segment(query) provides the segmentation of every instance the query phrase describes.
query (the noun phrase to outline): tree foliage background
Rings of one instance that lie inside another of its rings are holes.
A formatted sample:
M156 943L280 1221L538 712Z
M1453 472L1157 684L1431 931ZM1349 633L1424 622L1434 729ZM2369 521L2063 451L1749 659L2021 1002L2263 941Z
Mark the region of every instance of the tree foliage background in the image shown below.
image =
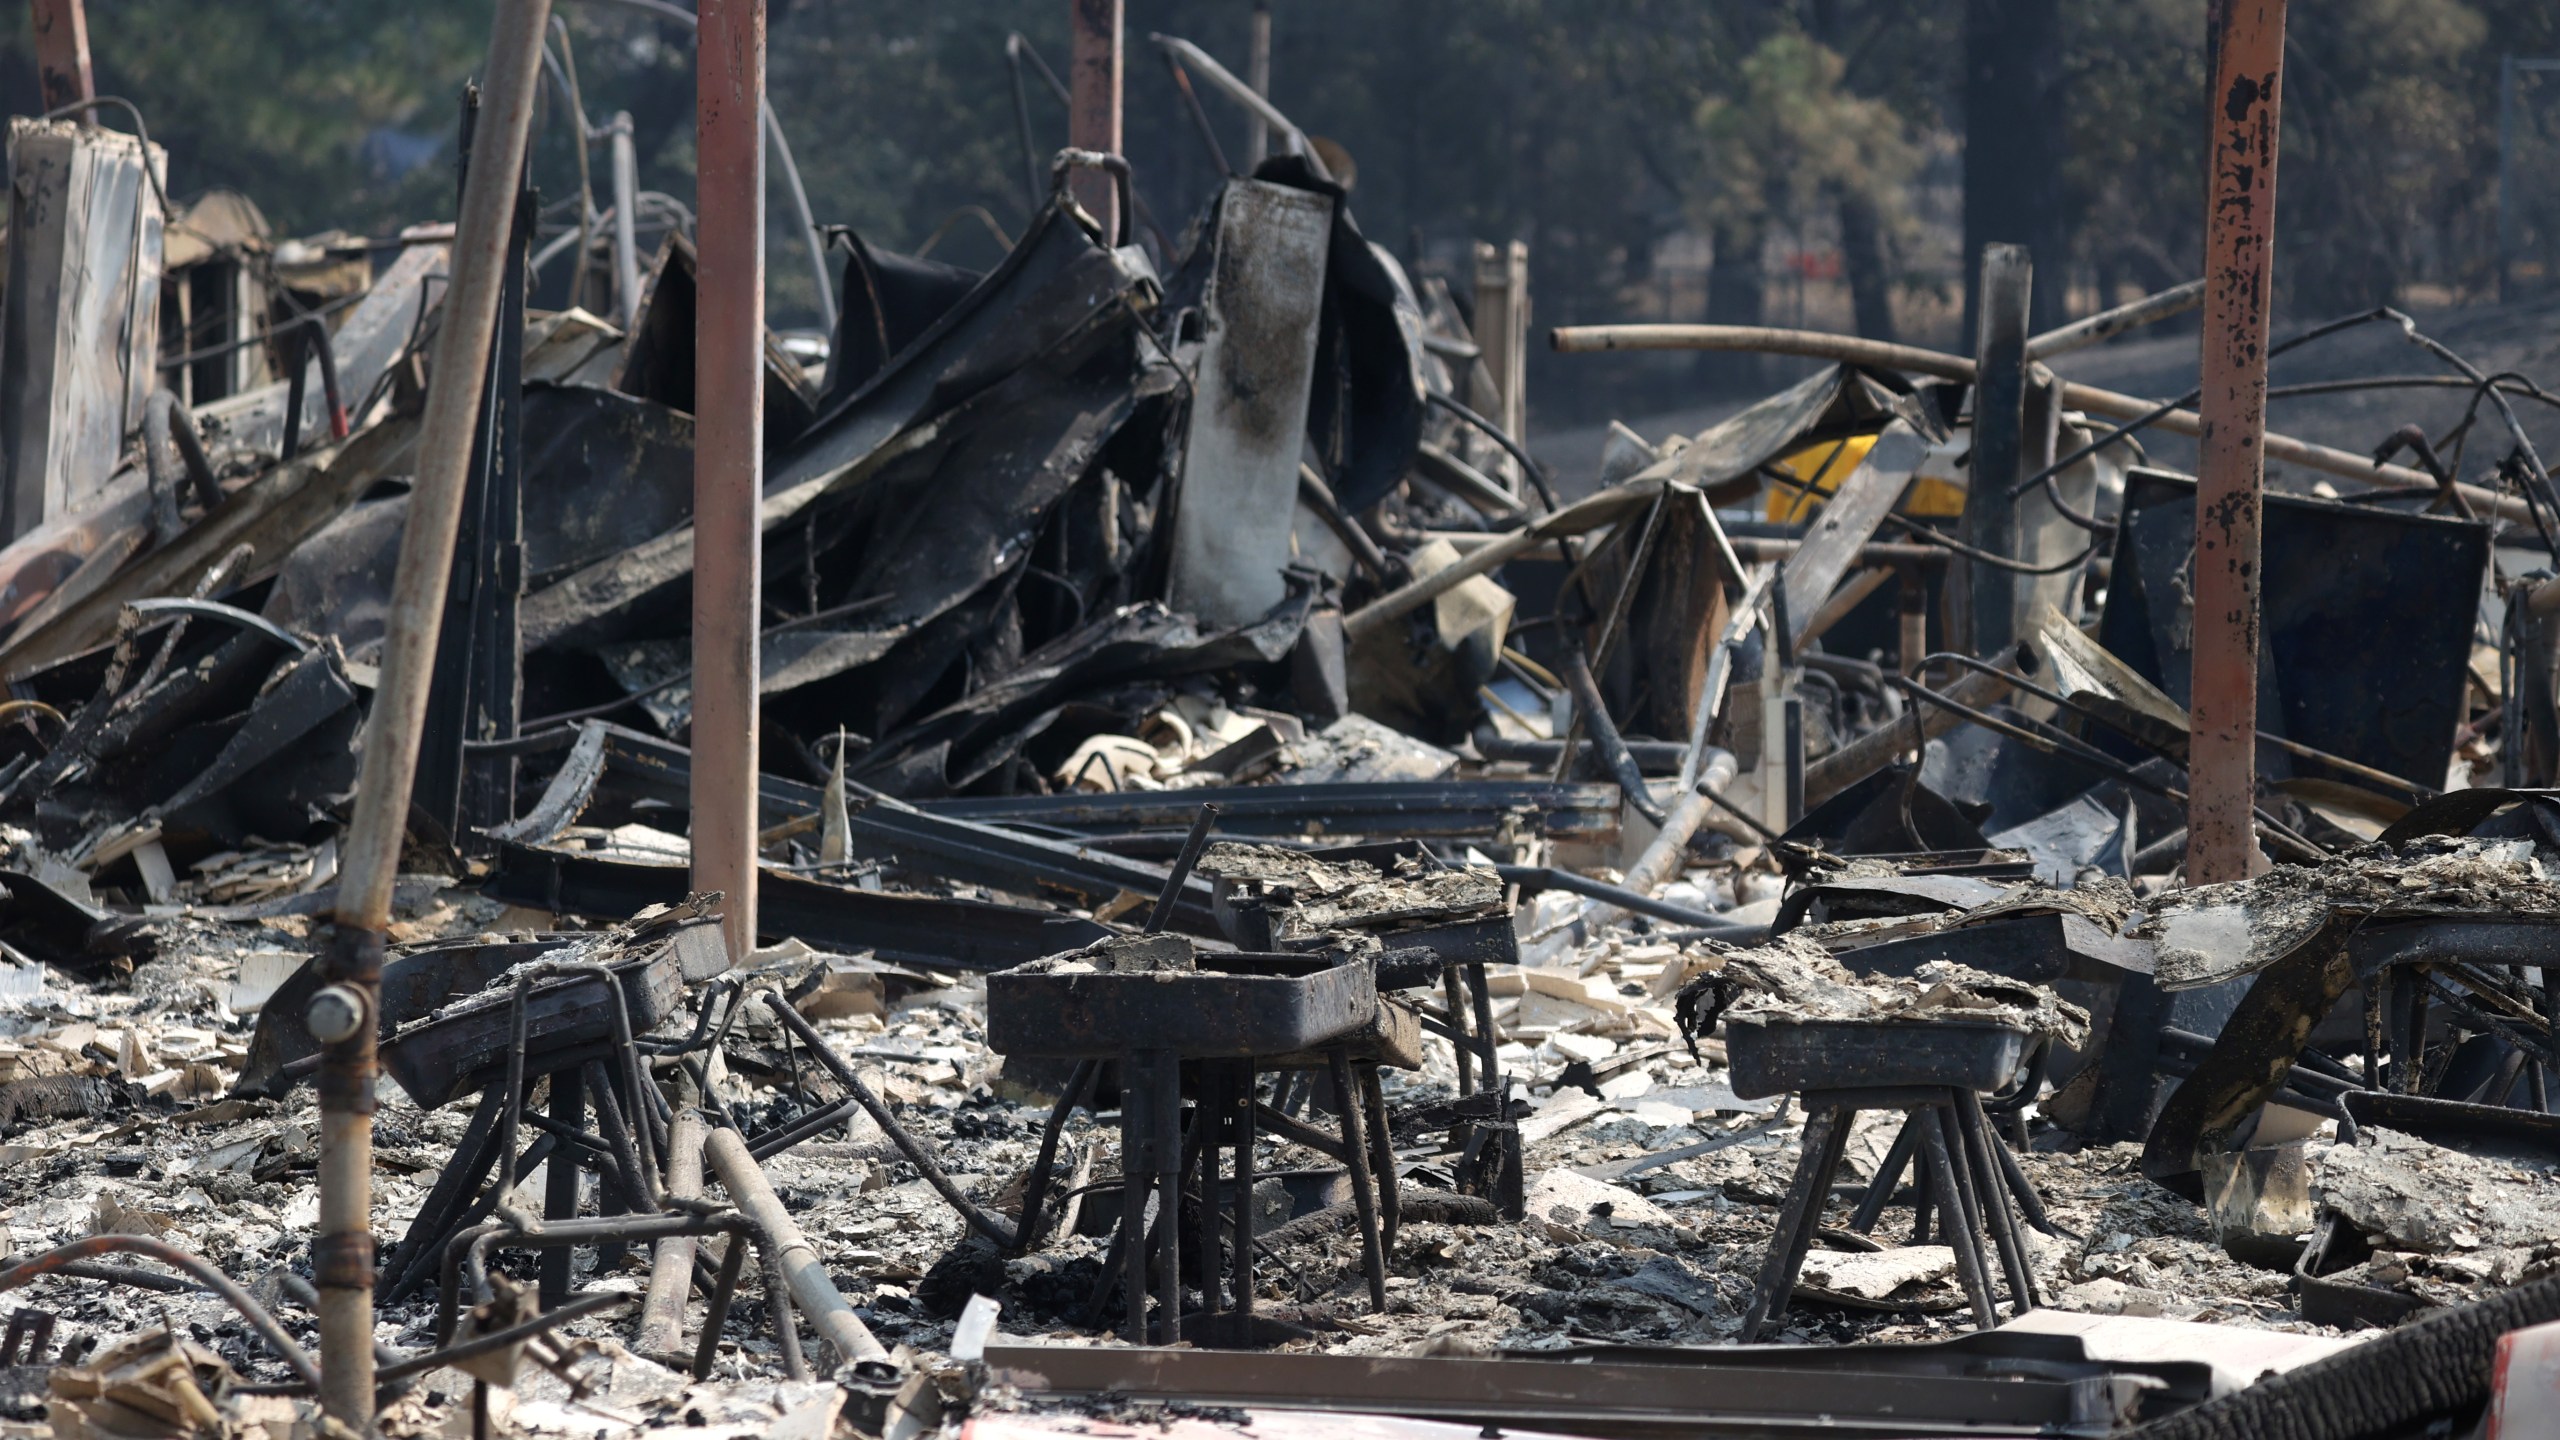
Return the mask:
M2049 228L2036 239L2039 291L2078 303L2190 277L2200 245L2205 0L1275 0L1274 100L1299 123L1346 146L1360 166L1353 208L1370 237L1465 284L1467 241L1528 239L1539 325L1620 318L1774 319L1790 278L1770 259L1823 254L1858 329L1948 344L1959 335L1964 267L1946 196L1962 185L1967 21L2024 13L2059 36L2036 102L2057 150ZM224 185L248 192L288 234L335 227L374 234L452 212L456 96L484 49L490 0L88 0L98 85L144 109L181 196ZM2425 294L2479 295L2491 287L2500 57L2560 55L2560 7L2549 0L2293 0L2279 191L2280 309L2315 315ZM972 205L1015 233L1029 211L1004 40L1014 30L1063 72L1067 0L772 0L770 85L821 221L849 224L889 247L917 247ZM645 187L691 197L691 36L681 26L614 0L559 0L591 118L634 114ZM1156 226L1176 238L1218 177L1147 36L1178 33L1242 70L1251 0L1128 0L1128 148ZM1682 365L1541 358L1534 390L1546 415L1623 411L1695 386ZM785 210L775 212L775 319L813 324L812 292ZM548 199L576 187L569 126L547 98L534 172ZM30 44L22 18L0 45L0 98L21 114L36 107ZM951 223L936 252L961 264L991 263L996 242L972 216ZM1064 142L1064 113L1034 75L1028 109L1042 153ZM1242 114L1213 95L1205 100L1228 156L1244 147ZM1713 255L1699 288L1674 283L1680 256ZM1977 172L1977 188L2019 179Z

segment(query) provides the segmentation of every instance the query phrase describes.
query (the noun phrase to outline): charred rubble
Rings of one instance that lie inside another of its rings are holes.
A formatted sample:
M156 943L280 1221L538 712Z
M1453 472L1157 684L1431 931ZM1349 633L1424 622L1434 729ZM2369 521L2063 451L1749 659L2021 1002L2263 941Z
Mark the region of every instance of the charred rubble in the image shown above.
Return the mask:
M1310 1411L1578 1434L2277 1434L2332 1437L2469 1433L2508 1365L2543 1364L2560 1311L2560 980L2552 482L2510 402L2549 398L2392 324L2480 382L2461 436L2387 436L2423 473L2294 441L2265 513L2253 874L2187 884L2197 482L2141 460L2134 432L2184 413L2053 379L2103 323L1970 359L1766 330L1751 342L1821 367L1694 436L1613 435L1591 478L1553 476L1517 436L1519 313L1404 268L1311 152L1229 179L1170 246L1078 203L1070 151L1038 222L983 274L838 236L824 355L765 345L757 935L739 952L690 875L696 252L676 229L598 311L526 307L538 206L519 206L380 979L374 1166L376 1417L383 1434L1021 1435ZM261 285L336 285L322 318L247 337L276 380L205 398L154 385L114 447L29 426L29 373L1 372L14 536L0 554L0 1290L0 1425L23 1435L319 1435L317 1170L332 898L377 695L451 259L449 228L297 280L249 214L206 211L185 232ZM82 146L131 168L128 136L50 120L13 126L12 156ZM2039 439L1984 406L2005 384L2060 407Z

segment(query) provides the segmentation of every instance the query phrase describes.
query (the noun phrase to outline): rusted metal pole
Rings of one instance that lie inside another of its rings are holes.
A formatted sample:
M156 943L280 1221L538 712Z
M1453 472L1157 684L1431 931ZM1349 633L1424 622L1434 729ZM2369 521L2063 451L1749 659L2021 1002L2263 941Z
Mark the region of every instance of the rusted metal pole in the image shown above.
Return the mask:
M318 1083L321 1114L319 1232L313 1247L322 1352L324 1413L364 1434L371 1431L375 1374L373 1342L374 1239L370 1223L372 1135L380 974L397 862L405 828L461 509L500 302L550 0L500 0L482 73L484 90L450 261L451 278L433 354L408 521L402 539L381 662L381 680L372 704L335 911L335 934L320 960L322 988L309 1005L309 1029L325 1045Z
M2186 880L2197 884L2245 879L2256 857L2253 819L2267 379L2280 95L2285 19L2285 0L2213 0L2208 10L2215 58L2209 101L2211 127L2202 344Z
M30 0L43 110L49 113L94 97L95 91L83 0Z
M1123 0L1069 0L1071 30L1069 143L1072 148L1114 155L1122 154L1123 38ZM1096 170L1080 169L1069 177L1070 190L1080 205L1100 221L1105 235L1119 236L1123 222L1111 176Z
M724 924L731 955L752 951L756 933L760 542L764 309L764 150L759 125L765 82L765 0L706 0L697 13L697 248L695 531L691 806L692 884L727 896Z

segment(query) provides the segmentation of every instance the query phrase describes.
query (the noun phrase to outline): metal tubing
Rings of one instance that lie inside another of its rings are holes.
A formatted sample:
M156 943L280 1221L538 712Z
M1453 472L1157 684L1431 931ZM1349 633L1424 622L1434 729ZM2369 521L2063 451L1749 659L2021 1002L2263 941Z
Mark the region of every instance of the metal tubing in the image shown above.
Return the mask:
M1499 1059L1499 1037L1493 1022L1490 992L1485 965L1474 961L1465 967L1474 1019L1473 1034L1479 1049L1479 1059L1483 1076L1480 1088L1507 1096L1507 1079L1501 1074Z
M1076 1108L1086 1101L1099 1077L1102 1062L1091 1058L1077 1062L1045 1125L1032 1172L1026 1184L1023 1206L1015 1227L1016 1237L1013 1253L1025 1253L1042 1239L1046 1228L1044 1214L1051 1185L1050 1172L1064 1128Z
M1473 1066L1472 1037L1469 1033L1469 1014L1465 1005L1465 982L1458 966L1444 967L1441 979L1445 1006L1450 1024L1458 1094L1462 1097L1475 1093Z
M168 429L190 483L209 515L225 498L191 412L182 403L169 411Z
M1836 1107L1825 1107L1808 1116L1799 1143L1798 1163L1779 1213L1775 1228L1738 1335L1739 1344L1754 1344L1765 1323L1784 1316L1788 1294L1797 1273L1797 1239L1819 1226L1828 1176L1827 1161L1834 1136L1846 1128L1849 1117Z
M617 112L609 125L610 181L613 200L613 226L616 315L627 336L636 323L641 299L641 281L637 250L635 209L638 191L634 123L628 111Z
M759 129L765 79L765 6L762 0L705 0L697 28L697 205L696 440L694 473L693 702L691 789L692 886L725 895L724 927L731 955L747 955L756 938L759 627L761 580L760 508L762 477L764 302L764 149Z
M1306 157L1320 179L1335 180L1313 149L1304 130L1270 103L1266 95L1228 70L1192 42L1152 31L1150 41L1176 56L1186 68L1233 99L1251 115L1260 118L1279 139L1285 152Z
M0 1270L0 1292L10 1291L45 1275L71 1273L76 1262L113 1254L129 1254L151 1259L181 1270L228 1302L306 1384L325 1388L325 1375L268 1311L242 1288L210 1263L184 1249L153 1237L133 1235L100 1235L68 1243ZM371 1396L367 1395L363 1425L370 1430ZM372 1354L369 1333L365 1353L369 1371Z
M1601 491L1490 542L1428 576L1382 596L1344 618L1346 637L1357 639L1382 631L1389 625L1477 575L1488 573L1552 539L1586 533L1616 522L1637 509L1653 502L1661 493L1659 485L1627 483Z
M1916 1114L1906 1113L1905 1120L1890 1148L1876 1169L1865 1194L1854 1212L1848 1228L1859 1234L1870 1234L1889 1205L1894 1190L1913 1161L1919 1143Z
M1373 1152L1372 1163L1378 1178L1382 1245L1391 1252L1401 1226L1400 1182L1379 1071L1375 1064L1365 1064L1357 1067L1366 1124Z
M1124 38L1123 0L1068 0L1071 37L1069 75L1069 145L1073 148L1114 155L1122 154ZM1076 202L1100 221L1105 234L1120 235L1131 220L1119 214L1119 197L1108 176L1082 170L1069 179Z
M1646 787L1639 768L1608 710L1578 635L1569 632L1565 675L1580 718L1628 806L1659 828L1668 824L1668 816Z
M343 844L335 939L322 958L321 979L357 997L358 1020L348 1038L325 1049L321 1074L320 1221L314 1248L324 1372L321 1396L326 1417L361 1431L370 1426L374 1401L371 1144L380 966L472 446L496 321L550 0L500 0L482 73L485 88L450 258L450 276L420 428L419 451L352 817Z
M778 993L765 996L767 1006L784 1025L808 1045L813 1055L871 1116L920 1174L971 1226L1008 1252L1016 1243L1016 1230L965 1196L941 1168L931 1151L904 1130L886 1107L826 1043L823 1036Z
M1272 20L1269 0L1255 0L1250 20L1247 80L1255 94L1267 100L1270 93L1270 72L1272 37ZM1270 128L1269 120L1258 110L1248 110L1245 168L1248 174L1268 155ZM2502 216L2505 191L2502 187Z
M578 1165L569 1155L561 1154L545 1169L544 1220L556 1222L576 1219L581 1186ZM582 1071L562 1070L550 1075L549 1119L572 1133L579 1131L585 1119L585 1078ZM538 1299L545 1310L564 1304L569 1294L573 1256L565 1250L544 1253L540 1262Z
M801 1144L834 1127L844 1123L861 1110L860 1103L851 1097L807 1113L787 1124L752 1136L750 1142L751 1153L761 1162Z
M1973 360L1909 345L1786 328L1684 324L1632 324L1626 325L1561 327L1551 332L1552 347L1565 354L1641 350L1711 350L1799 356L1970 382L1976 377ZM2437 488L2424 471L2403 466L2374 464L2369 457L2269 432L2264 437L2265 456L2370 488ZM2154 416L2150 423L2169 433L2198 437L2202 422L2198 412L2177 408L2162 411L2155 401L2070 382L2062 387L2062 406L2113 419ZM2481 514L2493 513L2521 524L2532 524L2534 514L2525 500L2467 484L2456 488Z
M396 1280L406 1272L410 1261L436 1240L458 1212L478 1191L481 1181L495 1164L495 1128L502 1107L495 1084L484 1090L450 1158L421 1205L406 1236L384 1262L383 1273Z
M2211 0L2215 74L2208 102L2211 121L2196 515L2195 588L2186 877L2190 885L2247 879L2257 854L2253 831L2264 464L2266 456L2267 339L2272 285L2276 174L2285 13L2284 0Z
M653 1256L649 1284L633 1347L641 1355L673 1354L680 1344L684 1309L698 1245L693 1236L660 1239ZM703 1192L703 1152L709 1129L700 1115L689 1109L678 1114L674 1124L668 1175L669 1196L676 1200L699 1200Z
M654 1213L660 1208L641 1159L642 1145L639 1135L623 1113L612 1082L602 1060L586 1062L584 1071L599 1134L606 1140L613 1165L619 1173L633 1212Z
M2101 343L2116 336L2196 309L2204 302L2205 282L2201 278L2138 299L2029 338L2024 349L2028 361L2047 359Z
M837 317L832 279L827 268L826 239L819 229L795 159L785 139L776 115L767 99L760 102L762 124L799 222L801 245L811 268L816 302L827 327L831 329Z
M1938 1113L1933 1109L1919 1113L1921 1144L1930 1181L1931 1198L1936 1200L1948 1243L1954 1251L1961 1282L1969 1300L1977 1329L1988 1330L1997 1324L1978 1245L1966 1243L1972 1238L1962 1189Z
M583 1295L561 1307L514 1326L475 1336L471 1339L384 1366L378 1376L384 1385L507 1348L573 1320L627 1303L630 1297L618 1291Z
M1216 802L1206 802L1201 806L1142 933L1157 934L1162 932L1172 917L1184 890L1206 847L1221 807Z
M502 1193L494 1184L482 1190L419 1249L395 1283L384 1294L384 1303L396 1303L426 1281L430 1273L439 1273L457 1236L481 1224L499 1203ZM518 1168L528 1170L547 1161L560 1147L557 1138L544 1134L527 1147Z
M1347 1051L1337 1046L1326 1053L1335 1103L1342 1127L1341 1140L1359 1223L1363 1260L1374 1313L1385 1312L1385 1261L1379 1227L1378 1202L1363 1133L1361 1093L1352 1076Z
M748 1237L736 1234L727 1241L717 1276L707 1303L703 1329L697 1345L692 1372L697 1381L707 1378L717 1351L718 1341L740 1278L748 1244Z
M2023 1315L2038 1305L2031 1269L2008 1197L2005 1181L1990 1153L2000 1142L1991 1134L1975 1093L1960 1089L1955 1092L1959 1107L1951 1119L1960 1139L1978 1204L1988 1227L2009 1288L2013 1315Z
M1743 924L1713 913L1661 900L1629 888L1612 885L1555 867L1496 865L1495 870L1504 881L1533 888L1562 890L1604 902L1621 910L1686 926L1699 927L1720 940L1730 935L1735 943L1756 943L1766 937L1766 927Z
M763 1261L767 1312L774 1339L783 1362L786 1378L795 1382L806 1382L810 1377L810 1370L802 1347L799 1328L788 1288L773 1254L768 1251L759 1258Z
M705 1149L708 1163L739 1209L770 1242L776 1267L782 1271L792 1299L848 1365L859 1361L887 1359L887 1353L835 1287L818 1254L782 1204L746 1148L742 1135L724 1126L709 1133ZM733 1251L744 1242L732 1239Z

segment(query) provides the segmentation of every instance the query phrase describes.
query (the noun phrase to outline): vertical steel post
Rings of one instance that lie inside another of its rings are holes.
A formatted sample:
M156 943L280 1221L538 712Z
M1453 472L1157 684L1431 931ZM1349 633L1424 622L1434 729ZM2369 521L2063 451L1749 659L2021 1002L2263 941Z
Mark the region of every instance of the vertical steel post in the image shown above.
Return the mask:
M1123 82L1123 0L1069 0L1071 32L1069 128L1071 147L1116 155L1122 154ZM1112 176L1100 169L1080 168L1070 175L1070 189L1080 205L1100 221L1105 236L1118 236L1125 221L1117 214L1117 197Z
M2025 346L2030 325L2032 262L2026 246L1994 243L1981 255L1976 343L1977 374L1967 491L1962 514L1962 538L1977 549L2010 558L2019 555L2018 502L2013 494L2024 449L2027 388ZM1971 653L1988 655L2006 649L2016 638L2018 577L2014 572L1991 565L1964 563L1967 625Z
M697 13L697 232L695 533L691 806L692 884L726 895L725 930L733 956L752 950L756 931L760 545L764 306L764 152L759 124L765 85L765 0L706 0Z
M2213 82L2209 95L2210 135L2194 581L2189 820L2186 879L2195 884L2246 879L2256 854L2253 827L2265 415L2285 0L2212 0Z
M30 0L42 106L49 112L95 97L95 91L83 0Z
M1255 0L1251 15L1247 81L1255 93L1267 100L1270 94L1272 19L1269 0ZM1245 170L1248 175L1269 153L1269 122L1259 111L1248 110Z
M383 948L460 513L500 302L550 0L500 0L483 73L484 93L451 254L450 274L424 408L408 524L403 533L377 689L371 710L335 912L335 932L318 968L324 986L310 1004L310 1029L324 1044L320 1073L320 1219L313 1250L322 1350L324 1413L364 1434L372 1427L374 1242L370 1219L376 1033Z

